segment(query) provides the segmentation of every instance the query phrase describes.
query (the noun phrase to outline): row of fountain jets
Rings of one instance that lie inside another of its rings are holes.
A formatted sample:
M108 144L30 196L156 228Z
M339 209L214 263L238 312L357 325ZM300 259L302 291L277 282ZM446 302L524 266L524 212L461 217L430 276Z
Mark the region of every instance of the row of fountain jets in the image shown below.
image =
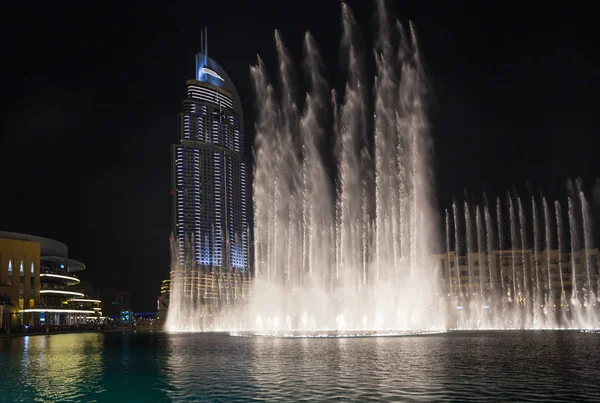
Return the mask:
M425 108L427 87L413 26L390 21L383 2L379 2L375 62L376 78L368 78L362 52L360 31L349 7L342 4L341 52L347 80L342 96L328 85L317 44L308 32L304 41L304 63L308 90L304 97L297 97L294 65L279 33L275 34L278 63L278 86L273 85L261 59L251 70L257 100L258 112L253 192L254 220L255 285L261 290L251 301L251 314L261 326L274 329L285 323L292 327L324 329L422 328L442 324L442 312L430 309L435 302L435 284L427 268L434 221L430 219L432 211L431 142ZM333 133L333 156L325 153L326 133ZM327 168L330 162L336 163L332 169ZM332 187L331 174L336 178Z
M458 202L453 203L451 211L446 210L446 261L444 279L450 301L449 306L456 306L459 314L454 316L458 327L574 327L581 328L598 327L598 297L600 293L598 250L594 248L592 222L589 204L582 187L580 180L568 182L569 193L565 223L560 202L548 203L544 196L531 197L529 215L521 198L508 193L505 206L498 197L495 204L495 222L493 215L494 207L484 198L482 205L473 206L464 200L462 210ZM508 220L504 219L507 210Z

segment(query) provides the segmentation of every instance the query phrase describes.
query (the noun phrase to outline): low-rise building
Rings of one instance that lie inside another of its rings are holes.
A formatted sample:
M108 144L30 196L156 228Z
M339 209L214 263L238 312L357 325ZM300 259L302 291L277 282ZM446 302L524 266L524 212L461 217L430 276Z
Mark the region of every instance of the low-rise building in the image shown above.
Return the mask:
M493 290L502 290L510 296L521 290L522 295L535 290L550 295L552 299L559 300L562 293L570 295L574 292L581 296L595 292L600 287L600 254L598 249L584 249L574 252L559 252L558 250L536 251L530 249L518 250L507 250L473 251L457 257L454 251L436 255L441 292L450 296L489 293Z
M164 279L161 284L160 294L157 300L156 325L158 327L164 327L168 311L170 295L170 279Z
M41 245L40 239L29 238L20 234L0 232L0 302L2 312L0 322L3 328L34 324L39 315L35 315L35 307L41 303L40 284L40 267Z
M25 234L9 232L0 232L0 293L8 303L4 303L3 311L10 306L10 319L4 311L2 323L5 327L30 326L53 326L85 324L91 321L98 321L102 314L99 300L90 298L73 288L81 282L77 274L86 268L84 264L68 257L68 247L63 243L46 238Z

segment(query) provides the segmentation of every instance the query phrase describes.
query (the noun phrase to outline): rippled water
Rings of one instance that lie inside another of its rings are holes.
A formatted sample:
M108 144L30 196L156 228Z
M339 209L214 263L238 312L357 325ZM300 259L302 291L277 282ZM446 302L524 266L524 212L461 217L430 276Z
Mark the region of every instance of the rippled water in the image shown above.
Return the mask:
M399 338L307 339L240 338L214 334L121 333L96 333L6 338L0 340L0 402L60 401L141 402L185 401L324 401L328 400L357 401L482 401L580 401L600 399L600 334L567 332L523 332L461 333Z

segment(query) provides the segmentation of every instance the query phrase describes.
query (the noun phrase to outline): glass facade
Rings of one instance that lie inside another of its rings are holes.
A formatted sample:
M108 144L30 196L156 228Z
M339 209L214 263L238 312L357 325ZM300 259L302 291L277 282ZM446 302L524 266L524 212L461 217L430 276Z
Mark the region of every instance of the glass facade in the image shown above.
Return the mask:
M178 121L178 144L172 145L172 208L173 236L179 240L181 246L178 250L177 263L182 267L191 260L205 271L249 273L247 194L247 167L243 157L243 117L239 97L230 79L221 67L203 54L197 54L196 79L187 81L186 95Z

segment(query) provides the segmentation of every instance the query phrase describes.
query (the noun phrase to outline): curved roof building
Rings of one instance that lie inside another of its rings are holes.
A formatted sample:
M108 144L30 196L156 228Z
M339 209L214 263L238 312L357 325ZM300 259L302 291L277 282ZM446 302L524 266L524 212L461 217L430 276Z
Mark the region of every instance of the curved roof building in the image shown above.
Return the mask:
M68 255L68 249L67 245L61 242L47 238L27 234L12 232L4 231L0 231L0 238L5 239L21 240L23 241L36 242L40 244L40 253L43 255L54 255L64 257L66 258Z
M3 231L0 231L0 239L10 239L38 243L40 246L40 258L45 261L50 262L55 262L58 266L62 265L64 270L68 272L77 272L85 269L85 265L81 262L68 258L68 248L66 244L55 240L43 237L27 234Z
M234 84L223 68L207 55L207 45L205 41L202 51L196 55L196 78L186 82L186 97L183 101L178 124L178 143L172 146L172 230L174 237L180 241L175 262L181 266L192 263L206 271L248 273L248 254L247 167L244 157L243 113L239 96Z

